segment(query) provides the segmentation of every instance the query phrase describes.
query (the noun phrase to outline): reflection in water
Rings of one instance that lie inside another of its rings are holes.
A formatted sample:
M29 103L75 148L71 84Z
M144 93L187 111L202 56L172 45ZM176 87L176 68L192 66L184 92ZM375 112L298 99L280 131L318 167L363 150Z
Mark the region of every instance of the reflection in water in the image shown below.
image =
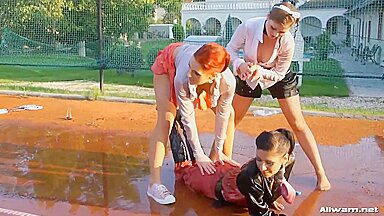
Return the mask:
M22 125L10 122L0 121L0 179L0 206L18 210L38 209L36 213L44 215L56 215L58 211L64 212L60 215L130 215L134 214L145 215L247 215L247 210L233 206L218 208L213 207L213 201L191 191L184 184L177 182L174 186L173 162L171 158L166 158L162 171L162 179L169 189L174 190L177 201L174 205L165 206L158 204L146 196L149 170L146 158L148 150L146 136L112 131L89 130L46 126ZM379 201L384 199L384 189L379 187L384 185L383 173L384 167L384 139L380 136L362 138L359 144L340 147L328 146L320 146L323 161L333 186L330 192L311 192L316 182L311 165L299 146L295 150L297 162L290 180L295 188L303 192L302 196L297 197L294 205L285 205L284 213L288 215L319 215L319 206L377 206ZM237 131L234 149L234 158L243 164L255 155L254 138ZM213 134L202 134L201 140L207 153L213 140Z
M324 195L326 193L319 191L313 191L306 197L304 201L301 202L301 203L296 209L293 214L293 216L302 216L313 215L315 214L317 209L316 208L318 204L319 199L322 194Z
M81 151L43 148L35 148L28 146L24 146L9 144L0 144L1 151L0 156L1 175L14 179L14 181L5 181L1 182L0 189L1 193L8 196L60 201L65 201L85 205L105 207L126 208L130 208L132 203L139 202L140 198L136 188L133 183L138 179L148 174L148 169L146 161L141 158L129 157L122 155L98 153Z
M113 209L132 209L134 205L141 202L141 197L136 184L146 178L149 172L148 164L146 158L146 150L147 138L143 136L128 136L128 134L106 131L95 131L47 126L46 127L29 125L20 126L11 122L4 123L0 121L0 127L2 131L0 135L0 198L5 199L34 200L43 200L44 202L38 204L45 209L54 208L57 203L70 203L69 213L75 215L81 206L89 206L91 212L108 208Z
M297 197L293 205L285 205L284 213L288 215L323 215L320 211L321 206L342 207L352 207L383 206L381 201L384 200L384 140L382 136L373 136L369 137L361 138L360 142L355 144L347 144L343 146L335 146L319 145L319 150L328 176L332 184L332 190L325 192L312 192L316 184L315 174L312 166L299 145L295 147L296 161L290 181L296 190L301 191L303 195ZM235 137L234 152L233 158L243 163L255 155L254 139L243 133L237 132ZM212 143L213 136L208 134L201 137L207 151L208 148L207 144Z

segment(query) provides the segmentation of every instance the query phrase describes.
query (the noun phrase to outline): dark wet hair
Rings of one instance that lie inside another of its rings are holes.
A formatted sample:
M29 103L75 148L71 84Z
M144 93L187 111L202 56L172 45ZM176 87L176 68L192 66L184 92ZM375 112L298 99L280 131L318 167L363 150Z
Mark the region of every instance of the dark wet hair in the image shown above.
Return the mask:
M275 151L278 153L286 154L285 153L291 154L293 151L295 145L295 141L294 136L292 132L286 129L282 128L281 128L274 131L265 131L260 134L256 139L256 145L257 149L260 149L266 151Z

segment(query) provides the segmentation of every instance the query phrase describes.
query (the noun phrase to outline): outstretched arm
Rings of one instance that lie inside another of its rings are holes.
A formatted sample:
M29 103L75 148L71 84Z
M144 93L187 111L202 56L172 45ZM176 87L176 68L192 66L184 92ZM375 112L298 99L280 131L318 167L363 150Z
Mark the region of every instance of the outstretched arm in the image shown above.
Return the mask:
M231 62L233 66L235 76L236 74L237 76L237 71L239 67L242 63L245 63L245 60L239 56L239 51L244 48L247 33L246 22L244 22L238 26L226 48L229 53L231 58Z
M223 78L227 84L228 88L225 92L222 93L218 101L217 106L214 110L216 115L215 128L215 136L214 149L216 153L216 160L222 164L225 162L229 163L235 166L240 166L240 164L232 160L229 155L225 155L223 151L224 147L224 143L227 137L228 128L229 124L234 124L234 118L230 118L230 116L233 111L232 103L235 91L236 82L229 68L228 71L222 72L228 74L228 76L223 76ZM233 139L230 143L225 144L233 146ZM229 131L230 133L234 133L234 129L233 131Z
M175 88L177 100L179 106L179 110L181 115L181 120L184 126L188 140L191 145L192 150L194 155L196 159L196 162L203 176L205 172L211 174L215 172L214 163L210 159L210 158L205 155L200 143L195 119L194 105L192 100L187 96L188 83L184 83L178 80L175 80Z

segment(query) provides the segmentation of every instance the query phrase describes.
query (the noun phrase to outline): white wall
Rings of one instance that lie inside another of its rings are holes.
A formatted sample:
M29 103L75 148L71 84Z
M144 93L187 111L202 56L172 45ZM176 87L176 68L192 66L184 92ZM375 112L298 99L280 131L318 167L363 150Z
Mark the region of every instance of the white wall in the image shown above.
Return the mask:
M225 22L229 15L234 18L234 17L237 18L243 22L251 17L266 16L269 11L267 10L261 9L260 9L252 11L246 10L229 11L225 10L219 11L181 11L182 17L181 23L185 29L186 25L186 21L189 19L194 18L198 20L202 25L204 25L208 19L213 17L219 20L223 28L225 24Z
M380 14L379 9L373 10L375 9L365 10L367 9L363 9L359 11L361 13L356 14L352 19L352 21L354 32L355 37L354 38L353 45L357 46L359 42L360 43L363 43L363 46L369 46L371 49L374 44L378 44L381 48L381 52L379 49L380 58L379 56L378 60L383 63L380 63L384 65L383 61L384 59L384 26L382 26L382 36L381 41L377 40L378 36L378 30L379 12ZM370 38L368 41L368 24L370 20L371 22L371 29ZM361 37L362 35L361 31L364 31L364 37ZM362 23L364 23L364 29L361 28L363 27Z
M172 30L173 24L150 24L149 27L148 32L151 33L153 39L154 38L168 38L173 39L173 34Z
M301 28L301 31L304 37L310 36L311 37L316 37L322 33L322 25L321 20L320 20L316 17L312 17L308 16L301 20L300 24Z
M332 19L336 19L336 34L331 34L331 37L332 41L336 42L336 44L340 44L343 40L346 40L347 32L347 26L345 22L347 22L347 19L343 17L335 17ZM328 20L328 22L331 22L331 20Z

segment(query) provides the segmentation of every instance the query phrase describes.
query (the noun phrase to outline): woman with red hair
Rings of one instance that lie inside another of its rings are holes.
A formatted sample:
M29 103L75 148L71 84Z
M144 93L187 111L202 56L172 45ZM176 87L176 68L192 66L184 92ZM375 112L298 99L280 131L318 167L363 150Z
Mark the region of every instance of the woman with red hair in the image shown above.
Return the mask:
M183 125L186 132L187 140L191 145L193 155L201 173L213 174L216 170L214 164L215 161L222 163L226 162L235 165L239 165L231 159L234 128L232 102L235 90L236 82L234 76L228 66L231 58L225 48L218 44L214 43L209 43L202 46L179 43L173 43L166 47L164 50L160 51L151 69L154 74L154 84L155 96L157 107L157 123L150 137L149 152L150 176L150 183L148 187L147 194L160 204L170 204L175 202L175 198L161 182L161 177L160 173L165 153L165 147L168 142L171 127L174 121L177 108L180 114ZM195 106L204 109L210 108L216 113L215 128L215 141L211 151L211 157L208 157L204 152L200 144L195 119ZM227 131L229 135L227 141Z

